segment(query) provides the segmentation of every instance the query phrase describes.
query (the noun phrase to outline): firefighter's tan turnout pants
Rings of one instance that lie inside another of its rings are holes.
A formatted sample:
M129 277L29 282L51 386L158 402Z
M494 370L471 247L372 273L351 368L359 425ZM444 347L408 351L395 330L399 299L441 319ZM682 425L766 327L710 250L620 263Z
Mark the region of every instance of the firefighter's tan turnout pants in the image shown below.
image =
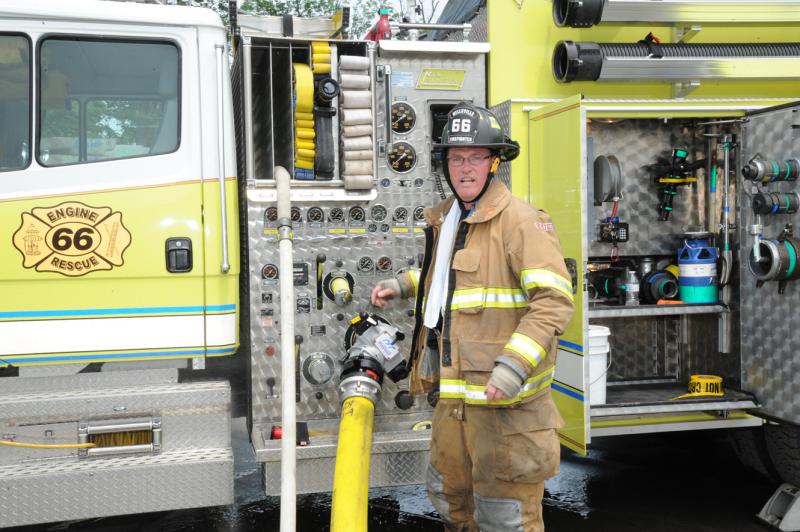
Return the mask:
M525 430L532 403L516 408L495 408L467 405L457 400L441 399L435 408L433 417L431 455L426 481L429 498L444 521L446 530L493 532L531 532L544 530L541 505L545 479L558 474L560 455L559 441L555 429Z

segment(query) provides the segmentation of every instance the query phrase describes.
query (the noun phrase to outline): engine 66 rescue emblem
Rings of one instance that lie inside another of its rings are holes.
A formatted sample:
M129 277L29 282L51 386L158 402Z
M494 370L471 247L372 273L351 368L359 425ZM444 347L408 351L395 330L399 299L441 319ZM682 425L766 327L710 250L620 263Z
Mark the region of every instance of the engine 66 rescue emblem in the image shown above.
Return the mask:
M13 243L23 256L23 268L34 268L39 272L54 272L69 276L81 276L94 271L109 270L123 265L123 253L131 243L131 235L122 222L122 214L107 207L93 207L77 202L66 202L53 207L36 208L22 214L22 224L13 236Z

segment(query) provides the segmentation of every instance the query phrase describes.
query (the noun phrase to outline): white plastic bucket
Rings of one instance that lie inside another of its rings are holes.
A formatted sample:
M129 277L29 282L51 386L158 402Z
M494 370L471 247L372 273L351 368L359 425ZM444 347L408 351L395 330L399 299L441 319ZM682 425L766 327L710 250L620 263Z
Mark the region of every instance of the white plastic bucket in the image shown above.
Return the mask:
M607 372L609 365L609 354L610 350L609 341L610 331L608 327L593 325L589 325L589 399L590 405L600 405L606 403L606 382Z

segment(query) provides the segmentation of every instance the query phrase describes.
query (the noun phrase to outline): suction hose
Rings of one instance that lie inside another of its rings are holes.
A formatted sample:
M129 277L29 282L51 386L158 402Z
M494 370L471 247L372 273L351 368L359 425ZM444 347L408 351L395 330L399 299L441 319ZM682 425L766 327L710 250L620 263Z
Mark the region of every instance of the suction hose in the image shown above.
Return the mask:
M335 467L332 503L331 532L366 532L368 527L368 500L369 476L373 423L375 407L371 399L365 397L356 396L345 399L342 409Z
M291 230L290 174L284 167L276 166L274 173L276 182L278 219L277 223L279 234L279 270L284 275L279 275L281 302L281 403L282 407L281 478L280 532L295 532L296 528L296 415L294 398L296 393L294 376L296 372L294 322L295 309L293 307L294 297L293 276L288 273L293 271L293 248Z

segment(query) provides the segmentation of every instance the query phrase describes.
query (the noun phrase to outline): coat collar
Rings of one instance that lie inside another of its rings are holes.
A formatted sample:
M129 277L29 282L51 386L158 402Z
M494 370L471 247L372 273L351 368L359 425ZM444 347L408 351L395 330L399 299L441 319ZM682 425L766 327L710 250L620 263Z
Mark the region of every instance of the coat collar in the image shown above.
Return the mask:
M482 223L488 221L500 213L509 205L511 198L511 194L509 190L501 180L495 177L486 192L480 200L475 210L467 220L468 223Z
M495 177L484 195L480 200L476 209L467 220L468 223L482 223L488 221L504 210L509 205L511 198L511 192L500 179ZM424 211L426 221L430 226L437 227L441 226L455 199L452 195L450 198Z

